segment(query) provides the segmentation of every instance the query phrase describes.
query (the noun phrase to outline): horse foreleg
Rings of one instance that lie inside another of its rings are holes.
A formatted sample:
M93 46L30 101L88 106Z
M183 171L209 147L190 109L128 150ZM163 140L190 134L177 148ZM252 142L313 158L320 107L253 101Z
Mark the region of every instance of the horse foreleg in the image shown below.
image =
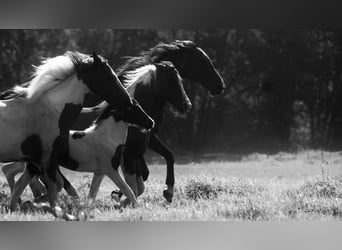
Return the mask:
M134 152L130 152L126 147L123 151L123 161L122 168L124 175L126 183L128 184L133 191L136 196L138 192L136 180L137 160L136 156ZM114 168L116 167L114 166L113 166Z
M149 174L149 170L147 166L146 162L143 156L142 156L138 158L138 162L140 169L140 171L143 181L146 181L148 178Z
M144 181L148 178L144 179L144 173L147 178L148 174L148 171L147 166L143 157L143 156L139 157L138 156L136 167L136 174L137 192L137 196L138 196L142 195L145 189L145 188ZM142 172L144 170L146 170L147 168L147 174L146 176L146 171Z
M122 178L117 170L111 167L107 167L105 173L106 171L106 175L118 186L120 190L128 199L128 202L126 199L124 202L124 206L128 205L130 202L134 208L135 207L138 205L137 200L135 194L130 187ZM136 181L134 179L134 181L136 185Z
M88 196L87 202L87 206L90 207L92 206L94 202L99 189L101 183L104 177L104 174L100 174L94 173L91 185Z
M172 202L173 195L174 191L174 181L175 183L174 176L174 158L172 153L161 141L156 134L151 134L149 143L148 147L152 150L161 155L165 158L167 164L167 168L166 181L167 189L163 191L163 195L168 202Z

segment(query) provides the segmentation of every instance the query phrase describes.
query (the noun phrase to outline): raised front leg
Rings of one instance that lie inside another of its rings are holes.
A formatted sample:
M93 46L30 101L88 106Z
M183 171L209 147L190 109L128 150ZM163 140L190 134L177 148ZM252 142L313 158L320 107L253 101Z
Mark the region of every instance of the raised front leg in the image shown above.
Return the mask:
M167 189L163 191L163 195L165 199L169 202L173 202L172 201L174 190L174 158L172 152L164 145L156 134L151 134L149 143L148 147L152 150L161 155L165 158L167 164L167 168L166 181Z

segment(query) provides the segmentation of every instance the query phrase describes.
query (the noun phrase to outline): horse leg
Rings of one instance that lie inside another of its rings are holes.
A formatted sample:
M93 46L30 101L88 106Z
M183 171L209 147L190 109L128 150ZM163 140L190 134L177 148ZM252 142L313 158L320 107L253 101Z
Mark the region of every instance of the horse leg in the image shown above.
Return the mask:
M140 171L144 182L145 181L148 179L149 174L149 170L147 166L146 162L143 156L142 156L138 158L138 162L140 167Z
M2 170L5 176L10 188L11 194L13 191L13 190L15 182L15 176L19 173L23 172L25 169L25 163L21 162L14 162L10 163L3 165Z
M58 172L60 175L62 179L64 184L63 187L70 196L75 198L79 198L79 196L76 190L72 185L66 178L62 173L58 167Z
M63 211L61 211L61 208L56 205L57 201L57 178L58 158L58 154L56 151L52 151L49 157L45 157L42 161L43 171L43 176L46 182L46 185L48 193L48 198L50 205L51 212L55 217L60 218L63 216Z
M87 203L87 207L91 207L92 206L94 202L99 189L99 187L104 177L104 174L100 174L94 173L91 185L88 196Z
M120 190L120 191L129 199L124 201L124 206L128 205L130 202L134 208L135 207L138 205L137 200L135 194L130 187L121 177L118 171L111 167L107 167L109 168L106 168L106 175L118 186Z
M20 197L26 187L29 183L30 181L36 173L31 171L30 170L27 166L24 171L24 172L19 179L14 185L13 191L11 195L11 199L10 206L11 211L13 211L15 210L18 203Z
M125 178L125 180L129 186L130 186L133 191L135 195L137 195L137 191L136 174L136 167L137 161L136 154L133 152L132 152L126 148L124 148L123 153L123 165L122 167Z
M147 178L149 174L149 171L146 164L144 159L143 156L139 156L136 160L136 178L135 183L133 183L133 185L136 184L136 195L137 197L144 193L145 187L144 182ZM112 196L116 196L120 199L122 195L122 194L121 190L117 191L113 191L112 193ZM128 182L133 182L132 178L131 180L132 177L127 174L126 171L123 171L125 176L125 180ZM145 176L145 180L144 178Z
M46 194L46 188L41 182L39 179L39 176L35 175L30 182L29 185L35 199L36 198L40 197L45 194Z
M137 197L144 193L145 187L143 178L142 173L141 158L145 164L144 158L143 157L139 157L137 160L136 173L137 192ZM146 164L145 167L147 167Z
M167 189L163 191L163 195L165 199L169 202L172 202L173 195L174 189L174 158L172 153L161 141L156 134L151 134L149 143L148 147L152 150L158 153L164 157L166 161L167 165L167 170L166 181Z

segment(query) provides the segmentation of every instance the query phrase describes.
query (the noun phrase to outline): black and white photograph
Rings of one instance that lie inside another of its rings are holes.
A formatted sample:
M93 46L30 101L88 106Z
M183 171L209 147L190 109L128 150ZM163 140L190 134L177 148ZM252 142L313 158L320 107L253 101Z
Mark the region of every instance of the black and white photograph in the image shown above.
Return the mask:
M342 30L322 29L180 29L164 29L0 29L0 221L267 221L271 222L326 221L341 221L342 215Z

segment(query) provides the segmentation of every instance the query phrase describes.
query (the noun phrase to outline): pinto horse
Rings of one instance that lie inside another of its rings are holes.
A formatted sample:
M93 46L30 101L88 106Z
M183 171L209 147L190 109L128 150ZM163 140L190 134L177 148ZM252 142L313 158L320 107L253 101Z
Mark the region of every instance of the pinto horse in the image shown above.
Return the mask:
M94 172L94 175L91 186L89 196L90 201L94 200L100 184L105 174L114 169L118 169L120 163L121 153L120 148L126 143L126 136L128 129L128 124L120 122L118 115L114 112L114 120L108 118L110 110L106 104L102 103L96 107L90 108L90 112L97 110L105 110L95 122L99 126L89 128L82 132L77 132L71 131L69 154L65 156L65 159L60 161L60 165L72 170L81 171ZM161 111L168 101L179 113L184 113L191 108L191 103L183 88L183 82L178 72L170 62L160 62L141 67L126 73L126 78L123 82L131 96L135 96L136 90L141 89L152 101L151 105L145 107L147 113L153 118ZM125 179L134 191L142 190L144 185L141 176L136 176L125 170ZM17 163L10 168L7 164L3 169L7 178L9 183L12 183L16 174L24 170L24 166ZM130 128L135 128L142 134L145 144L144 148L146 148L149 138L149 133L131 124ZM117 185L124 194L130 198L125 191L123 185ZM124 120L132 123L133 118ZM65 188L70 195L69 187ZM115 146L108 147L109 143Z
M121 148L125 143L127 134L128 124L129 123L142 129L143 132L148 131L154 127L154 121L145 112L137 102L133 100L134 106L128 110L122 111L117 109L105 102L97 108L100 114L91 127L83 131L75 131L71 130L69 134L69 142L68 151L60 157L59 164L64 167L74 171L85 172L93 172L94 175L87 202L88 206L92 205L104 176L107 175L120 189L123 194L128 198L128 202L136 206L137 202L135 195L132 190L121 177L118 170L121 154ZM17 173L24 171L25 167L25 163L19 162L4 165L4 170L7 174L6 177L10 177L8 180L11 190L13 189L14 178ZM45 191L45 187L41 185L40 189ZM41 200L45 198L45 195L37 199ZM33 164L32 162L27 164Z
M43 174L47 184L48 196L52 212L56 215L61 209L56 206L57 196L57 169L60 156L67 151L69 140L69 130L80 112L86 94L92 92L97 94L114 106L124 110L130 109L133 105L131 98L106 60L95 53L91 56L75 52L68 52L63 55L47 59L37 68L32 79L26 87L18 86L1 96L5 99L0 101L0 135L2 139L0 143L0 162L25 161L34 162ZM36 167L27 168L14 187L11 199L11 210L15 209L20 195L25 187L36 173Z

